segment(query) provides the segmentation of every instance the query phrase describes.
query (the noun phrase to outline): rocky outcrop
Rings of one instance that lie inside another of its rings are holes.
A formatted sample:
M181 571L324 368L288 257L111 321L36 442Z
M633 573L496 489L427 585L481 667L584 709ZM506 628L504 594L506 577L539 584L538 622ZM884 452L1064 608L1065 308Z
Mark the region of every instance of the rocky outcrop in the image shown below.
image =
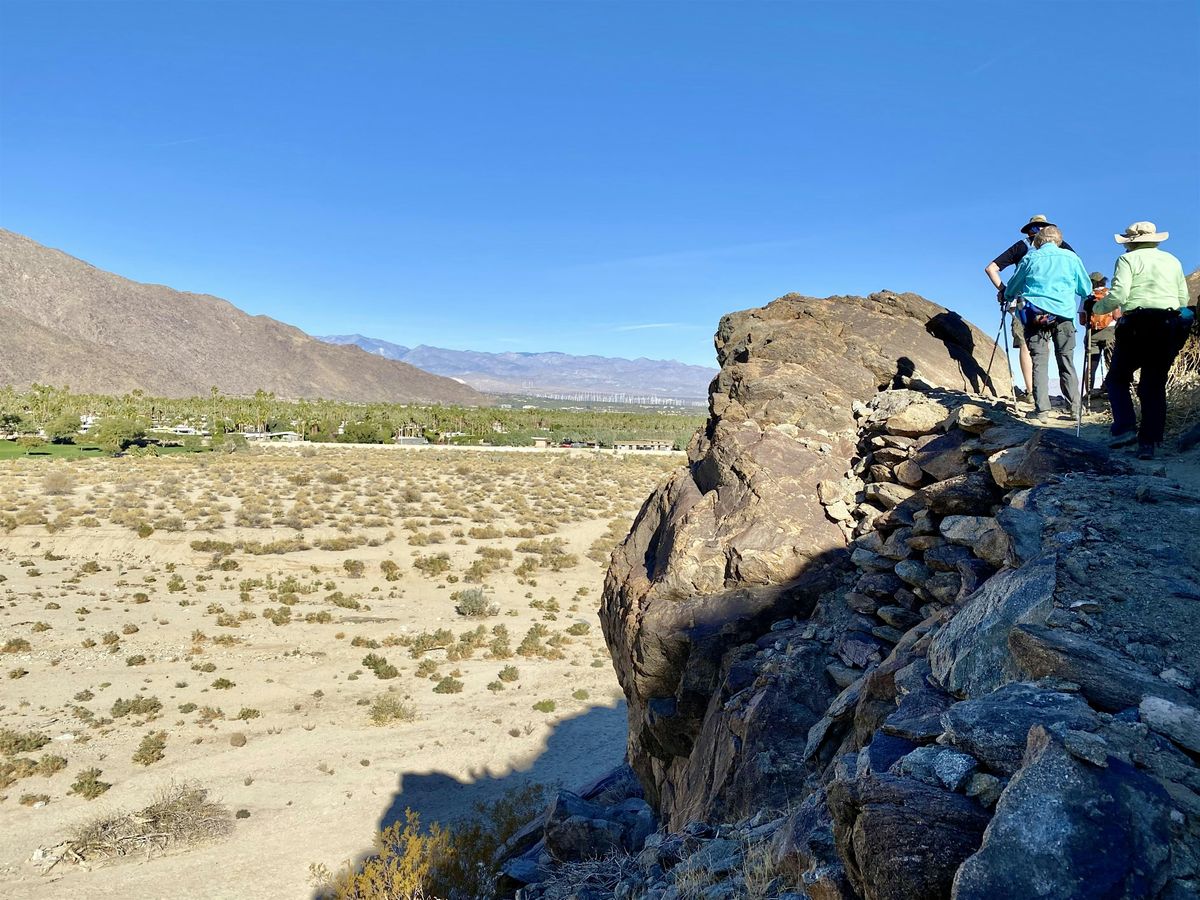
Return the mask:
M614 853L602 867L608 893L582 891L561 868L523 889L521 897L728 898L750 896L828 900L911 900L1028 897L1182 900L1200 893L1200 562L1195 539L1200 495L1158 476L1139 474L1095 445L1014 421L994 399L936 383L936 347L909 349L913 368L890 382L861 376L865 357L829 336L841 334L831 306L789 303L727 318L718 337L725 369L714 385L713 419L692 447L690 466L651 497L609 571L603 610L605 629L630 706L630 760L664 827L636 853ZM818 405L792 363L772 355L777 344L801 351L796 335L821 334L820 366L840 353L847 380ZM903 318L926 308L921 300L883 296L852 305L869 319L885 308ZM800 450L764 437L770 431L795 441Z
M1010 387L1002 359L986 373L991 342L955 314L915 296L883 293L869 297L783 298L763 308L724 317L715 338L722 371L711 388L711 419L689 449L689 463L648 500L612 564L606 583L602 619L619 677L629 700L631 761L654 801L671 821L730 811L720 798L729 784L761 785L792 778L796 754L780 749L769 763L745 765L731 750L769 723L773 731L787 730L789 748L802 749L808 729L820 718L834 691L815 676L827 663L794 647L787 670L772 673L773 689L759 693L746 709L736 673L719 688L726 650L753 641L786 616L806 617L848 566L847 540L883 510L874 507L852 514L860 484L845 475L856 441L855 407L883 388L913 383L1006 393ZM878 456L880 466L907 454L917 435L946 417L950 410L929 394L900 393L884 414L890 443ZM771 638L770 642L823 647L831 635L794 629ZM914 488L891 483L875 500L883 508L902 505ZM702 729L716 715L731 718L736 708L737 726ZM873 652L874 640L844 645L847 654ZM804 698L798 705L790 689L802 686ZM692 749L701 738L705 748L693 759ZM918 470L908 480L925 480Z

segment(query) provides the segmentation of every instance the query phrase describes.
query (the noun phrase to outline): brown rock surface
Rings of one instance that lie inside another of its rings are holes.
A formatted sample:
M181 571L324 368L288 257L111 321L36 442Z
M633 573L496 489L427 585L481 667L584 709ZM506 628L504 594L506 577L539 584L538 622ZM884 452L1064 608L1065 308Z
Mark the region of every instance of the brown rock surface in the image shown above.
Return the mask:
M846 535L823 510L817 485L842 479L855 448L855 407L882 387L903 385L908 377L957 390L987 390L988 337L953 313L912 294L879 293L868 297L805 298L790 294L764 307L723 317L715 344L722 369L711 390L709 423L689 447L689 463L649 498L625 542L615 554L606 582L601 617L619 678L629 701L631 762L656 804L672 771L682 777L709 703L722 676L721 659L726 649L759 635L774 618L809 614L821 592L847 567ZM902 391L886 415L896 416L921 395ZM994 392L1002 397L1009 391L1008 373L994 365Z

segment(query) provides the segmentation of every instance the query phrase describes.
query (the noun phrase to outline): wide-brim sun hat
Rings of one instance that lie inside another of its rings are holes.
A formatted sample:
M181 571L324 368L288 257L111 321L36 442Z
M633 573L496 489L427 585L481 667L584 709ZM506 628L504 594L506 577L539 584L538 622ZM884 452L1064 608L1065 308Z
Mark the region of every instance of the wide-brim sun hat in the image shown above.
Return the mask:
M1054 223L1049 221L1045 215L1035 215L1019 230L1028 236L1033 228L1057 227Z
M1169 231L1158 232L1154 223L1145 221L1131 223L1123 234L1114 234L1115 241L1121 244L1146 242L1151 243L1163 242L1169 238Z
M1093 272L1088 276L1093 285L1099 284L1104 282L1107 280L1107 276L1100 272Z

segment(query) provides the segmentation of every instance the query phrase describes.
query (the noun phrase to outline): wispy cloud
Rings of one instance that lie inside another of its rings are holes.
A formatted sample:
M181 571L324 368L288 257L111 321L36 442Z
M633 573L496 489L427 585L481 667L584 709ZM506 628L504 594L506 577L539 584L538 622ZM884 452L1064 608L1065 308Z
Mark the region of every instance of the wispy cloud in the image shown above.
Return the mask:
M965 77L972 78L1000 62L1016 55L1033 46L1034 40L1027 40L1004 47L1001 51L985 60L965 73Z
M619 332L624 332L654 329L679 328L685 328L690 326L679 323L644 323L642 324L631 324L615 326L612 330Z

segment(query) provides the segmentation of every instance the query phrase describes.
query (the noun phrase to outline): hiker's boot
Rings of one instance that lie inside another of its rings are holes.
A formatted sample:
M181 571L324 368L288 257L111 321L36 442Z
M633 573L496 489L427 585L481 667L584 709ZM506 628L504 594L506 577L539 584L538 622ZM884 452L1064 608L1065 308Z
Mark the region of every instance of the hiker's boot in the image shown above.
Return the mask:
M1137 442L1137 434L1135 430L1130 430L1117 435L1112 436L1108 445L1110 449L1116 449L1132 445Z
M1155 447L1153 443L1139 443L1137 451L1137 458L1140 460L1153 460L1155 455Z

